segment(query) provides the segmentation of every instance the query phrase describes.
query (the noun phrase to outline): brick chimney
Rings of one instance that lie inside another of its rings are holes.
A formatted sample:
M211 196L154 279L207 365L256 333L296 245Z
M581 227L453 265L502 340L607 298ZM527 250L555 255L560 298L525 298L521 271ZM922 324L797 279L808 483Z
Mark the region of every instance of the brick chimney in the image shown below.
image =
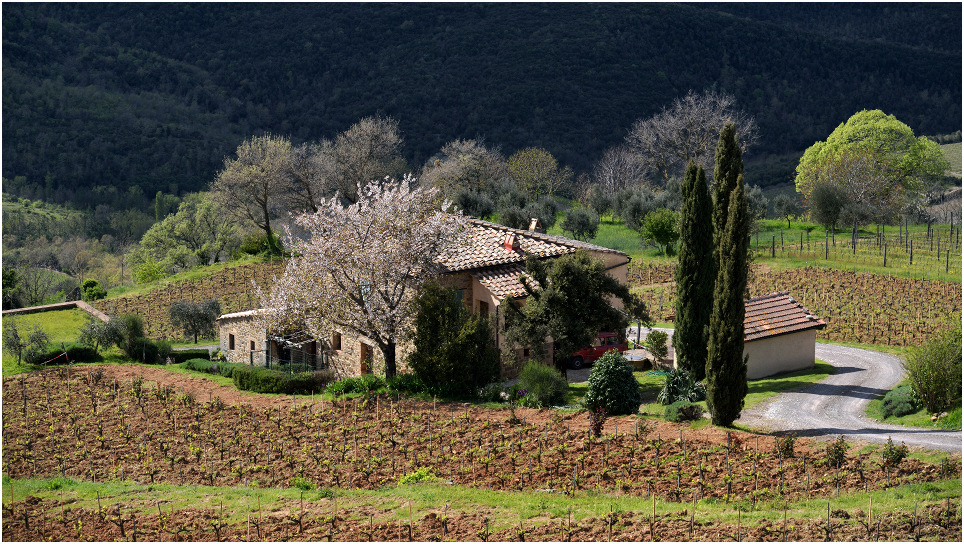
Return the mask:
M529 225L528 230L539 233L543 233L543 228L541 223L538 218L532 218Z
M503 245L506 250L513 251L518 251L520 248L519 240L515 233L509 231L504 238Z

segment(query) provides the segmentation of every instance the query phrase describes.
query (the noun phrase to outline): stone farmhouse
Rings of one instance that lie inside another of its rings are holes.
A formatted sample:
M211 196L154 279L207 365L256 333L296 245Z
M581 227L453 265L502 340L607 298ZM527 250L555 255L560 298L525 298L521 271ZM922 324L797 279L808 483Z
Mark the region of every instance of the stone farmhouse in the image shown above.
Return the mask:
M583 250L603 262L612 276L622 282L626 282L630 257L623 252L568 238L544 233L538 221L533 219L528 230L511 228L479 219L469 218L466 242L458 250L439 259L444 271L441 283L457 289L466 308L472 312L489 314L490 318L501 324L504 317L503 303L510 299L522 300L527 296L519 277L524 271L524 260L530 255L543 259L551 259ZM332 331L329 338L313 338L303 333L277 335L259 328L255 318L259 309L219 316L217 321L220 337L220 349L229 361L262 365L282 361L305 365L309 368L329 367L340 377L355 376L371 372L380 365L381 353L369 339L351 335L344 331ZM398 348L398 370L404 370L408 346L400 344ZM496 333L496 344L501 349L508 349ZM527 351L519 350L519 356L528 357Z

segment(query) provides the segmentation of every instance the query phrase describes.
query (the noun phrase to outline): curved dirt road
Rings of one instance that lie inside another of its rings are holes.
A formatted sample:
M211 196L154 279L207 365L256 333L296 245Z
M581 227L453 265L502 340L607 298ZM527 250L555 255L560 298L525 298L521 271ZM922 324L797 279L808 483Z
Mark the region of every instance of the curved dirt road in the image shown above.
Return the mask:
M771 431L792 431L802 436L831 438L841 434L850 439L885 442L889 436L896 443L948 451L962 451L962 433L958 431L942 431L883 424L863 416L869 401L893 387L902 379L904 372L898 357L868 350L818 343L816 347L816 357L833 365L837 369L835 374L818 383L795 392L781 394L743 412L738 423Z

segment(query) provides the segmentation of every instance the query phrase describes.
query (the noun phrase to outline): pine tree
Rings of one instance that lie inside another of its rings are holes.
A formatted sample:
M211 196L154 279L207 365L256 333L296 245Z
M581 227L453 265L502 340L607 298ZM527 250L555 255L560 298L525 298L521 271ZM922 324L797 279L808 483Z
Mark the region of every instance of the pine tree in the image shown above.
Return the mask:
M723 226L715 232L718 265L709 330L708 358L706 367L707 385L707 403L714 425L729 426L740 415L747 392L746 371L746 360L743 355L744 341L744 297L747 281L747 259L750 222L743 182L743 164L733 125L727 125L721 133L717 153L716 177L717 195L714 212L714 227L720 227L721 205L726 204ZM724 189L732 182L734 187L728 192Z
M682 204L680 212L680 231L678 263L675 272L677 291L675 310L675 328L673 342L679 366L688 370L695 380L704 380L707 357L707 335L712 305L707 303L713 297L713 288L716 278L712 216L713 210L703 168L690 161L681 190Z

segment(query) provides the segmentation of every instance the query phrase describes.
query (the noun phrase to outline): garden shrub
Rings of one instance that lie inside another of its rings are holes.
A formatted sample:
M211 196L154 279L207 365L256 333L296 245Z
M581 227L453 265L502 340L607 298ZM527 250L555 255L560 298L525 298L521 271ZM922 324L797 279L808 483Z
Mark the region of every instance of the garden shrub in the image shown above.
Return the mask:
M664 405L669 405L681 401L698 402L706 399L706 390L704 385L700 382L694 381L689 373L684 368L680 367L671 371L665 378L664 384L657 397L657 401Z
M427 392L427 387L415 374L406 372L397 374L393 377L386 380L386 384L389 390L394 393L401 393L413 395Z
M961 398L962 351L961 326L958 321L956 324L943 332L941 336L926 343L913 351L904 363L912 387L916 396L930 413L938 413L950 407L953 401Z
M674 422L695 421L702 418L704 411L701 405L686 401L681 401L668 405L664 410L664 418L668 421Z
M493 382L479 389L477 396L481 402L504 402L503 394L505 393L505 389L501 383Z
M127 356L136 361L148 364L159 364L164 362L161 356L161 350L157 344L149 339L142 337L138 337L130 340L124 350Z
M250 366L243 363L231 363L223 361L213 361L206 359L196 358L188 360L184 364L184 368L191 370L213 374L219 374L225 377L231 378L235 369L239 367L246 367Z
M93 279L85 279L81 285L82 295L82 299L86 302L90 302L106 298L107 294L106 290L101 286L97 280Z
M899 417L911 414L920 410L922 406L909 385L902 385L886 393L883 399L882 406L882 412L884 418L892 416Z
M233 369L232 378L237 389L261 393L292 394L306 394L316 392L322 389L321 377L311 373L290 374L278 371L244 365L239 365Z
M639 384L633 375L632 368L624 357L615 350L611 350L597 360L591 371L588 381L588 388L584 403L587 410L602 406L608 415L625 415L638 413L639 407L642 401Z
M566 404L568 397L568 382L557 370L536 361L529 361L524 367L519 377L519 385L528 390L528 394L535 398L541 406L558 406Z
M329 383L325 389L326 392L337 396L358 393L364 393L373 392L386 386L385 381L379 377L373 374L366 374L359 377L351 377L345 378Z
M192 359L203 359L207 360L210 359L210 352L206 349L189 349L183 350L172 351L169 356L175 364L180 364Z
M653 330L648 335L643 344L646 349L658 360L661 360L667 357L668 353L667 341L669 335L665 332L657 330Z
M779 436L775 437L775 448L778 454L784 458L792 458L795 452L794 448L797 437L797 433L791 432L783 436Z

